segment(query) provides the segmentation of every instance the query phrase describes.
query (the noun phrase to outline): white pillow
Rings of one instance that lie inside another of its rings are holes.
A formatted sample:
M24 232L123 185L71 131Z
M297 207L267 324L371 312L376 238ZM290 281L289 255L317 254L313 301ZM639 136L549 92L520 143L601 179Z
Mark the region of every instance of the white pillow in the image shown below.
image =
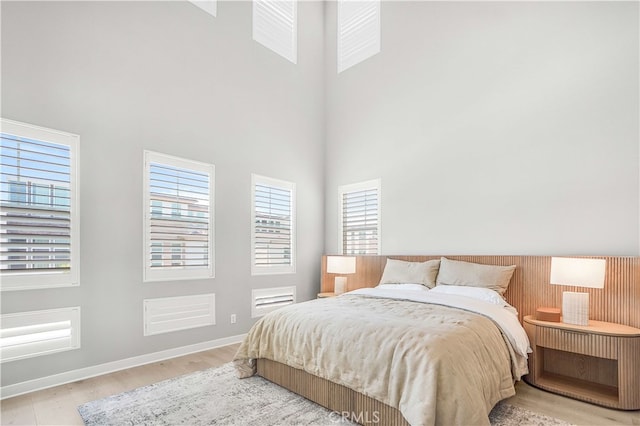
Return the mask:
M408 283L413 284L418 283L431 288L435 286L440 260L432 260L424 262L410 262L388 258L379 284L403 284Z
M421 284L404 283L402 284L379 284L376 288L387 290L396 290L403 291L401 290L422 291L430 291L426 286Z
M501 306L507 306L506 301L495 291L487 288L463 286L442 285L436 287L429 292L432 293L459 295L469 297L490 303Z
M449 285L479 287L488 288L497 291L500 295L504 294L508 286L516 266L515 265L507 266L488 265L461 261L450 260L442 257L437 278L437 285Z

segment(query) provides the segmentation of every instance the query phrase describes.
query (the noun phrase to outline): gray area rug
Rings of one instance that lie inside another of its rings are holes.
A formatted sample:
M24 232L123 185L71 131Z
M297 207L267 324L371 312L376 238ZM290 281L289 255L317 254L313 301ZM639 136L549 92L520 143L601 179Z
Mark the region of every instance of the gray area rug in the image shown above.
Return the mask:
M257 376L241 380L236 377L233 366L229 363L219 367L196 372L83 404L77 408L85 424L93 426L124 425L185 425L194 426L214 424L240 426L259 425L264 426L353 424L342 419L340 415ZM499 403L490 414L491 425L567 425L563 422L504 403Z

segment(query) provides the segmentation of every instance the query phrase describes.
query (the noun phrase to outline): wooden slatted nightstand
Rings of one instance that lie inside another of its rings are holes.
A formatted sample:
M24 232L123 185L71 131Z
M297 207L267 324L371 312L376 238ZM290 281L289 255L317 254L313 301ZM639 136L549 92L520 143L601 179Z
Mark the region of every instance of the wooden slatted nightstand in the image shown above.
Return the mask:
M529 355L529 373L524 380L534 386L556 393L607 407L628 410L640 410L640 329L624 325L598 321L589 321L589 326L582 326L537 320L532 316L524 316L524 327L530 340L533 353Z

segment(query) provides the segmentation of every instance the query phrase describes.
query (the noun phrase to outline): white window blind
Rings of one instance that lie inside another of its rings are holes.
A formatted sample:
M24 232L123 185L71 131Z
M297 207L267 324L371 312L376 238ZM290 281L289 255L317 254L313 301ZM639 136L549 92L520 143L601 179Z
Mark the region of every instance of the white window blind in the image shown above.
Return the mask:
M340 217L339 239L342 255L375 255L380 254L380 207L380 179L339 187L339 213Z
M147 299L143 300L144 334L146 336L183 330L205 326L215 325L215 294L204 294L184 296Z
M293 63L297 63L297 0L253 0L253 39L268 48L287 59Z
M209 278L214 277L213 198L214 165L207 164L153 152L145 151L144 209L145 215L144 237L145 245L145 281Z
M80 348L80 307L66 308L1 315L0 346L0 361L5 362Z
M295 273L295 184L254 174L252 180L252 274L256 275L260 274Z
M0 198L0 280L2 290L15 290L78 285L78 228L76 175L79 136L8 120L2 118L2 130L0 144L1 159Z
M337 61L339 73L380 52L380 0L338 0L338 57Z
M215 17L216 17L217 13L217 0L189 0L192 4L196 6L210 14Z
M282 287L262 289L252 289L252 306L251 310L253 318L261 317L267 313L275 310L284 306L296 303L296 289L295 285L290 287Z

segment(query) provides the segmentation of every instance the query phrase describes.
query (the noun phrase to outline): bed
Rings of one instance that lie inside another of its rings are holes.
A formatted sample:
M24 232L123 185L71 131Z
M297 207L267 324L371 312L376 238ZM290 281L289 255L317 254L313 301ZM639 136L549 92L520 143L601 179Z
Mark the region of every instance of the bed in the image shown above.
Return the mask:
M234 360L240 377L248 377L256 373L335 411L349 414L352 419L363 424L408 424L415 425L452 424L489 424L488 414L496 403L515 394L514 382L527 373L527 353L531 350L515 309L502 298L515 268L453 261L443 258L426 262L388 261L377 288L363 288L332 298L319 299L284 307L261 318L252 328L238 350Z

